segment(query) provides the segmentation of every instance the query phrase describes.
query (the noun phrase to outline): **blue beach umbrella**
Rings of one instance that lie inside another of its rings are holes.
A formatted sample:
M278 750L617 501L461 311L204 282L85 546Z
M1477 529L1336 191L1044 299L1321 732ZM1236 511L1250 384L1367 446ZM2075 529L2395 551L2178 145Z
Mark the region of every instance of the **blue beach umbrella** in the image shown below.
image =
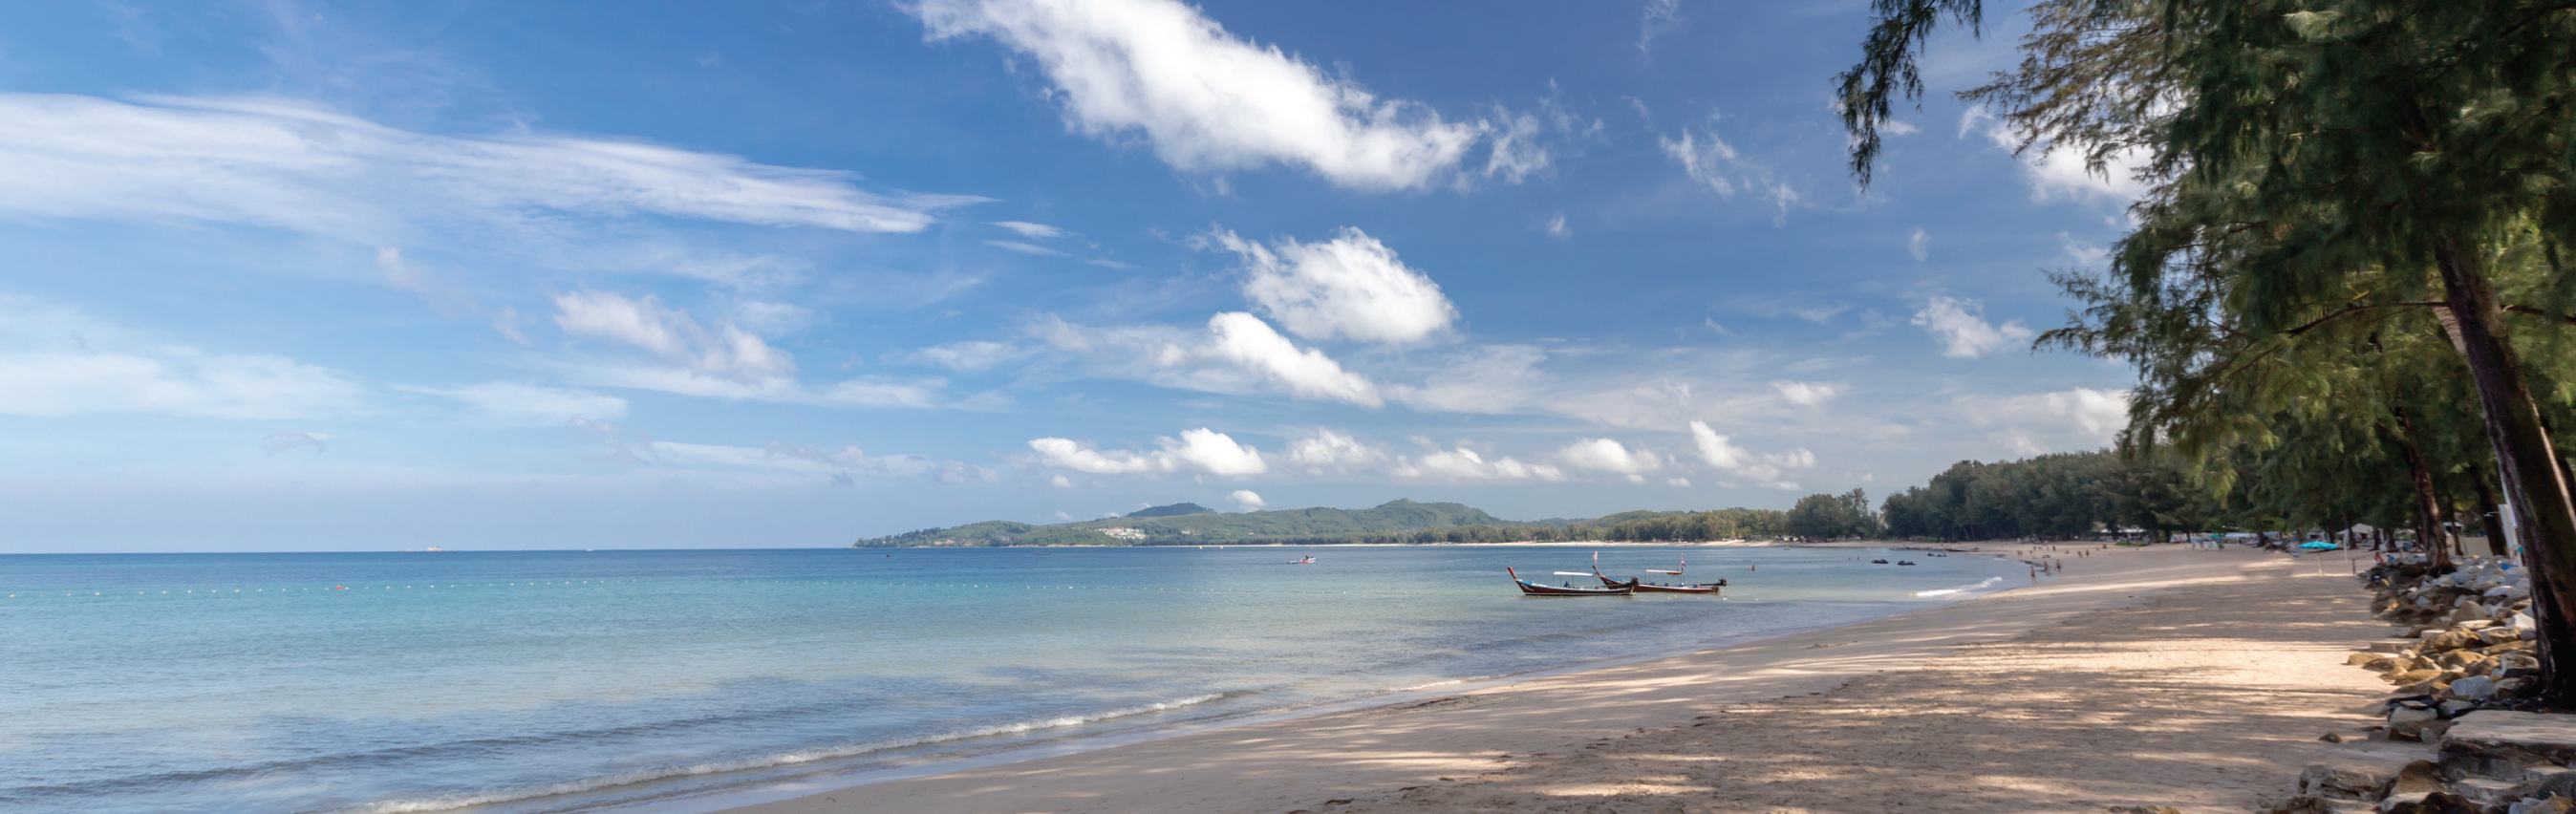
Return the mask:
M2338 545L2330 542L2320 541L2311 541L2299 545L2297 548L2309 550L2328 550L2339 549Z

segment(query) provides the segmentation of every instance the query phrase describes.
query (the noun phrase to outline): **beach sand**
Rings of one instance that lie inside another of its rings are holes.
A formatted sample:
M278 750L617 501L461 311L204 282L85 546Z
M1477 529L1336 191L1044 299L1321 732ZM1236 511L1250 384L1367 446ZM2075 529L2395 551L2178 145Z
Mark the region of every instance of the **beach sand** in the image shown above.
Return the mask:
M849 788L733 810L734 814L1118 812L1880 812L2104 812L2109 805L2167 805L2189 812L2247 812L2260 796L2286 793L2325 732L2358 738L2387 687L2343 658L2362 643L2387 635L2339 556L2291 562L2280 555L2161 546L2066 558L2068 574L2039 584L1889 619L1670 658L1537 678L1507 686L1332 715L1274 721L1071 754Z

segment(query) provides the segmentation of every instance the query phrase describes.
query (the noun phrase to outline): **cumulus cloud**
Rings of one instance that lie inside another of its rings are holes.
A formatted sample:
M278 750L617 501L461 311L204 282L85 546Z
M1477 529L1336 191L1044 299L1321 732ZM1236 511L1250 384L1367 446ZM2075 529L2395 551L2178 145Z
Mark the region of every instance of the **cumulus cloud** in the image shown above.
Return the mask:
M1143 451L1103 451L1073 440L1054 437L1034 439L1026 443L1038 454L1037 462L1042 465L1094 474L1134 474L1155 475L1192 472L1224 476L1244 476L1268 472L1268 465L1261 453L1249 444L1238 444L1229 436L1204 427L1182 432L1179 438L1157 438L1158 449Z
M559 311L553 320L567 335L600 337L617 340L651 352L698 375L754 385L791 376L796 369L791 357L758 337L727 322L711 330L700 325L683 310L662 308L652 295L635 300L608 292L586 291L558 295L553 299Z
M2027 342L2034 336L2033 332L2016 319L1997 327L1984 319L1982 303L1976 300L1933 296L1924 308L1913 316L1911 324L1922 327L1943 345L1943 355L1960 358L1974 358L2012 344Z
M1229 311L1212 317L1204 333L1154 326L1094 330L1054 320L1039 326L1033 332L1059 350L1091 356L1105 364L1109 374L1138 377L1160 385L1225 393L1279 390L1301 399L1338 401L1376 408L1384 402L1375 382L1347 370L1320 350L1300 348L1253 314Z
M1454 448L1398 459L1391 471L1399 477L1430 479L1465 480L1520 480L1561 481L1568 479L1560 468L1543 464L1528 464L1507 456L1490 459L1463 445Z
M1350 435L1329 429L1317 429L1313 435L1291 442L1286 451L1287 462L1291 465L1318 471L1330 469L1340 471L1372 465L1390 456L1383 449L1359 440Z
M1583 438L1561 450L1558 455L1574 468L1608 472L1626 475L1631 482L1642 483L1646 480L1641 473L1660 469L1664 463L1655 454L1641 450L1632 451L1616 440Z
M2112 156L2101 173L2092 172L2085 164L2090 148L2083 145L2041 143L2020 154L2023 177L2035 201L2046 202L2061 200L2080 203L2100 201L2124 203L2144 198L2151 186L2137 179L2136 172L2152 158L2144 148L2129 148ZM2018 148L2021 142L2009 128L1979 105L1962 114L1959 129L1961 137L1979 129L1996 146L2009 151Z
M625 399L577 390L538 386L509 382L488 382L450 389L409 387L403 389L453 398L475 408L487 421L511 426L556 426L575 419L614 420L624 417L629 405Z
M1244 294L1258 309L1292 333L1311 340L1340 339L1393 344L1416 342L1446 330L1458 314L1436 284L1422 273L1403 264L1391 249L1358 229L1345 227L1330 241L1309 244L1286 239L1266 246L1221 230L1210 238L1215 245L1241 255L1245 262Z
M1953 405L1959 417L1973 425L1994 430L1988 437L2019 455L2095 449L2107 444L2127 425L2130 393L2120 390L2077 388L2064 391L2012 396L1961 396Z
M1840 393L1840 389L1837 385L1781 380L1770 384L1781 393L1783 398L1794 404L1802 406L1815 406L1831 399Z
M1070 128L1104 140L1140 133L1160 160L1187 172L1225 172L1279 163L1305 167L1338 186L1368 190L1419 189L1453 169L1487 128L1483 124L1451 123L1418 103L1381 99L1350 80L1338 78L1278 49L1234 36L1191 6L1170 0L922 0L911 7L934 40L985 35L1031 58L1053 84Z
M382 246L405 221L426 216L511 222L535 211L618 217L636 213L728 222L869 232L915 232L927 227L941 209L980 199L879 194L858 188L851 173L760 165L737 157L630 142L537 135L470 138L431 136L390 128L310 104L271 98L144 97L135 104L74 95L0 93L0 213L23 216L235 223L294 229Z
M1801 447L1784 453L1756 453L1734 445L1728 436L1719 434L1703 421L1690 421L1689 426L1697 450L1703 462L1732 476L1744 478L1764 487L1792 490L1799 488L1796 482L1785 479L1783 469L1810 468L1816 463L1813 453Z
M1265 507L1266 503L1260 495L1249 490L1236 490L1228 495L1228 499L1233 502L1243 511L1247 512L1260 510Z

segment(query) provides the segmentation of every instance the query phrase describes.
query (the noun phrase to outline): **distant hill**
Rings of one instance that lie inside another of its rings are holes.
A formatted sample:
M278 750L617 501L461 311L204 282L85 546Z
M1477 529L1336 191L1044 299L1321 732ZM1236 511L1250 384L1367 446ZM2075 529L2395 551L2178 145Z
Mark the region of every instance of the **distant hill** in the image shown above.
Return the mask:
M1214 513L1214 510L1192 503L1185 502L1162 506L1151 507L1124 515L1125 518L1142 518L1165 517L1199 514Z
M1033 545L1191 545L1304 541L1470 526L1498 528L1558 526L1564 522L1526 523L1502 520L1479 509L1455 503L1422 503L1400 498L1370 509L1348 510L1325 507L1221 514L1190 503L1150 508L1119 518L1046 525L991 520L957 527L929 529L858 541L853 547L988 546Z

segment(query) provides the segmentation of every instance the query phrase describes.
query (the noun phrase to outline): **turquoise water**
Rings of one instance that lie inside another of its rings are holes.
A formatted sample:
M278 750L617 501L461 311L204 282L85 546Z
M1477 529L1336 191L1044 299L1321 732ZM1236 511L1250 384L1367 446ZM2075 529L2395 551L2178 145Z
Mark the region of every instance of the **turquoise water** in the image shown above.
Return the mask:
M820 550L0 556L0 811L165 812L560 812L672 807L785 780L857 772L930 755L959 755L1231 717L1862 620L1956 599L2025 576L2022 564L1982 557L1914 558L1921 567L1868 566L1874 552L1826 549L1689 549L1691 580L1730 579L1729 597L1521 598L1502 574L1507 564L1530 576L1588 568L1590 549L1506 547L1319 549L1315 565L1286 564L1305 549ZM1613 575L1671 566L1682 549L1618 547L1600 555Z

